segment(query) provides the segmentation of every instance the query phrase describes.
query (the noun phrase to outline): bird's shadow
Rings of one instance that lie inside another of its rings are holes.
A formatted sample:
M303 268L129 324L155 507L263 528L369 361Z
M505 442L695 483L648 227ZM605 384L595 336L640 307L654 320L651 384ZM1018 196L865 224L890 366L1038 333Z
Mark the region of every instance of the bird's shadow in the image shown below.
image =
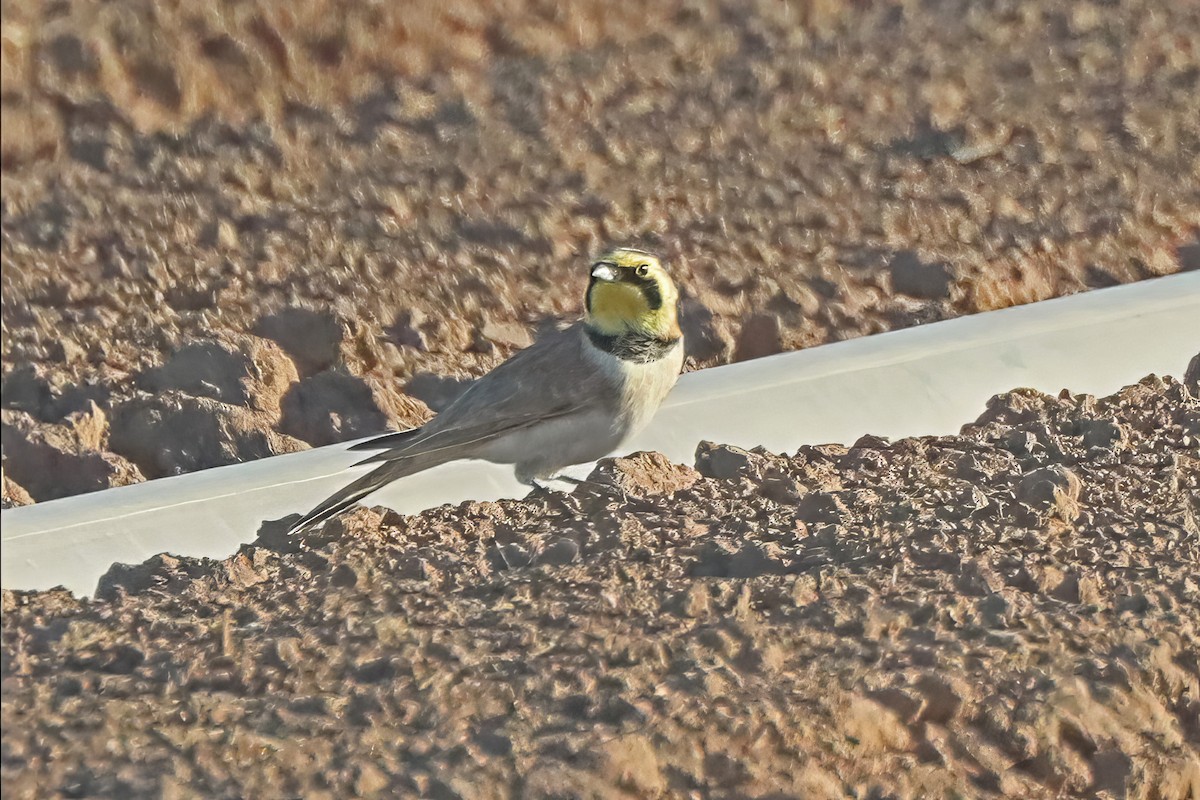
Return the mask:
M292 531L292 526L301 519L301 514L293 513L277 519L263 520L258 528L256 539L245 546L265 550L281 555L294 554L309 550L317 549L339 537L338 533L325 530L330 526L320 526L300 531Z

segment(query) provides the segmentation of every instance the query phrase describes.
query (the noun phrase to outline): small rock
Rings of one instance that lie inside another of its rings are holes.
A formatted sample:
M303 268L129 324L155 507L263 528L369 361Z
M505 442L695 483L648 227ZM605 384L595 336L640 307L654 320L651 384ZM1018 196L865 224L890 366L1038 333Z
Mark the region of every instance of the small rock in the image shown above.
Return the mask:
M1021 388L995 395L989 399L985 410L971 427L984 426L991 424L1014 426L1048 420L1061 403L1053 396L1028 388Z
M366 798L379 796L392 784L387 774L370 762L364 762L358 765L358 775L354 784L355 796Z
M975 608L978 618L983 625L989 628L1002 628L1007 626L1007 616L1010 612L1008 603L1001 595L994 593L989 593L975 601Z
M891 446L891 440L887 437L870 434L866 434L858 438L851 447L851 450L862 449L873 449L877 450L886 449Z
M1114 607L1118 614L1130 612L1136 615L1144 614L1151 606L1149 598L1143 593L1136 592L1128 596L1121 598L1116 602Z
M1048 591L1049 596L1061 601L1069 603L1079 603L1081 599L1079 575L1072 571L1061 573L1061 580ZM1061 572L1057 571L1053 574L1056 578Z
M868 435L859 438L840 461L841 468L847 470L868 473L878 473L887 470L889 442L881 437Z
M497 554L498 554L503 566L509 569L514 569L527 566L530 562L530 555L528 549L519 544L512 543L497 546Z
M66 384L55 390L51 406L46 409L47 413L43 418L49 421L56 421L60 418L80 413L90 413L93 405L99 408L105 408L109 405L112 387L95 383L85 383L81 384Z
M330 582L333 587L345 588L355 586L358 581L358 573L353 567L346 563L341 563L334 568L330 575Z
M1078 502L1081 490L1081 483L1078 477L1070 470L1060 465L1053 465L1032 471L1022 478L1017 490L1017 500L1031 509L1041 514L1068 522L1074 520L1080 513Z
M666 495L691 487L701 477L698 472L686 466L672 463L666 456L656 452L637 452L625 457L601 460L587 479L593 483L613 486L620 492L635 497Z
M813 492L804 496L796 507L796 516L808 524L839 524L850 512L841 498L834 494L823 492Z
M512 741L509 737L495 731L481 730L475 733L472 738L483 753L492 756L507 756L511 753L513 748Z
M795 479L789 476L781 474L771 474L764 477L760 485L760 489L764 497L782 505L795 505L808 493L808 489Z
M278 413L282 396L299 377L295 366L278 345L268 339L245 335L224 334L216 338L188 343L176 350L162 366L147 373L144 380L147 389L154 392L178 391L199 397L207 397L229 404L251 407L257 410Z
M86 349L68 337L63 337L56 341L51 348L51 356L57 361L70 364L82 361L86 358L87 353Z
M25 489L11 479L6 472L0 471L0 483L2 483L2 496L0 496L0 507L9 508L32 504L34 500Z
M604 769L606 774L614 776L614 783L623 788L627 787L632 795L645 797L664 796L669 786L668 773L653 741L642 733L632 733L608 741L603 747L602 753L605 763Z
M733 578L751 578L766 575L779 575L785 572L781 549L773 543L764 545L754 542L746 542L729 558L725 576Z
M479 336L493 343L509 349L523 349L533 344L533 338L526 326L516 322L509 322L488 320L480 327Z
M914 251L907 250L896 253L889 265L894 291L915 297L932 300L948 299L954 278L949 268L942 263L924 263Z
M1183 384L1189 388L1193 396L1200 396L1200 352L1190 360L1183 377Z
M296 383L282 400L282 415L279 425L281 431L317 447L384 432L393 424L402 429L422 424L429 416L426 408L418 400L400 393L391 384L368 377L359 377L338 369L321 373Z
M357 682L366 684L381 683L395 679L396 669L390 658L381 657L363 661L353 668L352 675Z
M920 677L914 686L923 700L917 716L918 720L943 725L950 721L957 713L962 701L958 694L949 683L939 677L930 674Z
M70 414L65 421L72 430L80 447L86 450L100 450L104 448L107 441L108 425L107 415L92 401L88 401L88 409Z
M25 489L34 500L43 501L141 482L146 479L135 465L118 455L98 449L104 433L89 432L85 443L70 427L37 422L22 412L4 411L2 427L3 445L6 461L6 476Z
M1079 431L1082 436L1082 441L1085 447L1091 448L1095 447L1107 449L1117 448L1127 440L1127 434L1121 426L1111 420L1103 419L1096 419L1092 420L1080 420L1079 425Z
M207 573L209 561L205 559L183 559L163 553L152 557L140 564L113 563L99 580L96 592L96 599L107 601L115 600L121 593L133 595L152 589L170 591L172 587L187 583L198 577Z
M720 445L707 441L703 441L698 444L695 454L695 469L704 477L724 480L740 477L756 478L760 476L764 460L761 456L731 445Z
M113 450L130 459L149 477L161 477L306 449L303 443L272 430L272 417L265 413L222 403L207 397L195 397L172 392L163 395L133 399L114 409L109 442Z
M572 563L578 558L580 550L578 543L573 539L566 537L559 537L552 540L542 549L537 558L537 563L542 564L559 566Z
M682 599L683 613L687 616L693 618L703 618L708 616L711 611L712 603L708 584L701 580L694 580Z
M909 750L912 745L912 735L908 728L893 710L875 700L860 696L852 699L840 716L840 724L847 735L851 736L862 753L878 753Z
M994 470L986 458L976 453L966 452L959 457L956 464L954 473L956 477L970 481L980 481L988 479Z
M733 361L739 362L777 354L783 351L782 330L778 317L772 314L756 314L745 321L738 336Z
M22 411L38 418L45 419L52 402L52 393L50 383L37 366L28 364L5 372L0 383L0 392L3 408Z
M249 553L246 548L222 562L224 576L232 587L239 589L246 589L267 579L268 575L265 568L266 552L262 550L252 549Z
M239 245L240 238L236 227L229 219L222 219L217 223L216 230L216 240L218 244L223 250L230 251L237 250Z
M428 315L419 309L414 308L400 312L391 326L385 329L385 334L391 341L400 346L413 348L421 352L428 352L431 348L428 334L426 331Z
M349 338L349 327L333 315L298 307L292 307L260 319L254 329L257 334L277 342L294 362L300 377L309 377L338 364L342 356L343 342Z
M1020 456L1032 454L1040 450L1041 446L1035 435L1027 431L1011 430L1002 438L1000 444L1005 450L1015 455Z

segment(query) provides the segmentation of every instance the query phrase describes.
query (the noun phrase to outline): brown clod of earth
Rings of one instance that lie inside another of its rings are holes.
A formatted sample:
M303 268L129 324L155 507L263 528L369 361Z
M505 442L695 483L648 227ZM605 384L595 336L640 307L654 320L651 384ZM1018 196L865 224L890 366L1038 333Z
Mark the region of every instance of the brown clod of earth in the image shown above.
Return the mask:
M275 341L292 358L301 377L307 377L332 367L342 361L343 346L349 336L348 325L333 316L304 308L293 307L259 318L254 329L259 335Z
M247 406L259 411L279 413L281 396L299 379L295 366L278 345L270 340L252 336L226 334L212 339L189 342L170 355L162 366L147 373L143 380L146 388L154 392L180 391L198 397L207 397L233 405Z
M93 405L89 411L71 415L61 424L39 424L29 415L19 411L5 410L0 413L5 465L6 494L14 505L26 504L29 500L44 501L140 482L145 479L137 465L108 449L108 425L104 413ZM11 494L7 489L10 479L13 483Z
M406 429L422 423L429 417L428 410L420 400L401 393L392 383L371 376L360 377L338 369L332 369L305 379L292 387L282 401L283 415L279 429L316 447L384 432L394 419L400 429Z
M0 508L10 508L32 504L34 500L28 491L14 481L7 472L0 472L0 481L2 481L2 495L0 495Z
M263 424L266 413L228 404L206 397L195 397L176 392L169 392L158 396L145 396L125 402L114 410L109 440L111 449L130 460L148 477L157 478L307 449L304 443L274 430L270 424Z

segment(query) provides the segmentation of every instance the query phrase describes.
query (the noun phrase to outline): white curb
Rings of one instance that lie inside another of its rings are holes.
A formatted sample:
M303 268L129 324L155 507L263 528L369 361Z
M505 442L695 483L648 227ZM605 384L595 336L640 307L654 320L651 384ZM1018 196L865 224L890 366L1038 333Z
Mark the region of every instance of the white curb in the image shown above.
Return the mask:
M684 375L648 431L630 443L626 451L659 450L678 462L690 463L699 440L782 451L813 443L850 443L867 432L891 437L952 433L981 413L989 396L1016 387L1108 394L1151 373L1181 376L1191 357L1200 351L1200 273L1186 273L799 351ZM362 456L337 445L3 511L0 586L31 591L61 585L76 593L90 594L113 562L138 563L157 553L224 558L255 538L263 521L303 512L350 479L343 470ZM525 490L505 467L462 461L400 480L366 500L410 514L445 503L523 496Z

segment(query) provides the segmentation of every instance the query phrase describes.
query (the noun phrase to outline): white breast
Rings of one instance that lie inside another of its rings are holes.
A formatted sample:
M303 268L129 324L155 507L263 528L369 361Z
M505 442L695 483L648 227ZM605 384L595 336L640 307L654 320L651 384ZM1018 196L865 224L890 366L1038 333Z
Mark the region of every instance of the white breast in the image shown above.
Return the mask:
M589 354L600 369L604 370L621 388L621 407L618 415L621 441L639 432L646 426L677 381L682 367L684 356L682 342L678 342L664 358L651 363L638 363L626 361L599 350L592 350Z
M530 426L497 439L480 450L478 457L499 463L515 464L518 479L526 483L532 478L545 478L555 475L565 467L602 458L617 449L623 441L644 428L676 382L683 363L683 348L680 342L660 361L644 364L628 362L588 346L582 351L609 384L617 388L617 404L598 402L594 409Z
M630 428L626 433L627 437L641 431L650 421L677 381L683 365L683 347L680 341L665 358L649 364L631 364L627 372L628 380L625 393L627 406L631 419Z

